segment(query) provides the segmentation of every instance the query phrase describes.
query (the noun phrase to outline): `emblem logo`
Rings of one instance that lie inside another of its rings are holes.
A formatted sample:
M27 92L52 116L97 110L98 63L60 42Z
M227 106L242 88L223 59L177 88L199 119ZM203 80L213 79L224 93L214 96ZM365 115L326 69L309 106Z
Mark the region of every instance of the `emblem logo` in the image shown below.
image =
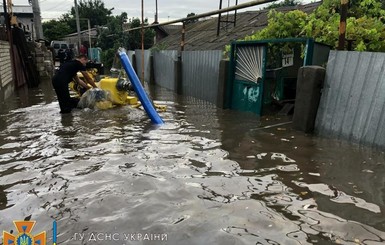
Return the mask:
M44 231L34 236L31 233L36 221L14 221L14 224L16 228L18 233L15 235L9 233L5 231L3 231L3 245L46 245L46 232Z

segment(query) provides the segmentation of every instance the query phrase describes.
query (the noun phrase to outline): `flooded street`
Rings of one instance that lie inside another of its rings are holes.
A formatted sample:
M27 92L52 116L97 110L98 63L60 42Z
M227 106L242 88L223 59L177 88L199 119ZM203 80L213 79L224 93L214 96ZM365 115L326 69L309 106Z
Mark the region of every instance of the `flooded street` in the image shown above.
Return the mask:
M57 220L57 244L98 244L102 245L117 244L284 244L385 244L385 155L382 151L328 139L324 139L291 130L290 118L264 117L260 119L252 114L219 109L210 104L192 98L179 96L160 88L152 88L150 93L157 103L167 105L167 111L159 113L166 123L160 127L153 126L143 110L134 109L127 106L106 110L76 110L70 115L60 115L58 103L49 81L41 84L41 88L21 92L2 103L0 113L0 230L16 232L12 221L25 219L37 221L32 233L47 231L47 244L52 244L52 221Z

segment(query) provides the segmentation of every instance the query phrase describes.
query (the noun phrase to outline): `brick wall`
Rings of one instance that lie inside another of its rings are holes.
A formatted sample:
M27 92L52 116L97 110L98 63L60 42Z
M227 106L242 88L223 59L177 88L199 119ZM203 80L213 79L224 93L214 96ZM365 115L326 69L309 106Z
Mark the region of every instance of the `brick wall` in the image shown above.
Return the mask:
M12 69L10 55L10 47L8 42L0 40L0 88L4 87L8 84L13 81L12 73Z

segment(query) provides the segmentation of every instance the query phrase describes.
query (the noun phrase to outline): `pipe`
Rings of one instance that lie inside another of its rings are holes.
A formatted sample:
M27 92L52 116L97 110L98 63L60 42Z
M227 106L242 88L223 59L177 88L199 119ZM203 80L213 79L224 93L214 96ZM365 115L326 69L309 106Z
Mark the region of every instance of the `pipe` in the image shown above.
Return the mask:
M147 95L143 87L140 82L138 77L133 68L131 63L128 58L126 53L123 49L119 49L119 54L122 65L127 73L128 77L132 84L132 86L138 97L144 109L151 120L154 124L160 125L164 123L155 109L153 105Z
M262 4L277 1L275 0L256 0L230 7L201 14L188 17L171 21L168 21L163 23L148 25L143 27L144 28L149 28L173 24L186 21L197 19L214 15L222 13L240 9ZM142 27L137 27L122 31L127 32L135 30L141 29Z

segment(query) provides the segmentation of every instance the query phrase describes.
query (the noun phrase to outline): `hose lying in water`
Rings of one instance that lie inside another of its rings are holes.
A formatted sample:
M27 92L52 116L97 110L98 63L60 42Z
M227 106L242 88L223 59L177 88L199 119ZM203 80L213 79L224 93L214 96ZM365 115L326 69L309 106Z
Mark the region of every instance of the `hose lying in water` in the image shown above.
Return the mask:
M151 121L155 124L162 124L164 123L155 109L153 105L149 99L143 87L140 82L138 77L133 68L130 62L124 49L119 49L119 54L121 61L122 64L126 72L139 99L148 116L150 117Z

